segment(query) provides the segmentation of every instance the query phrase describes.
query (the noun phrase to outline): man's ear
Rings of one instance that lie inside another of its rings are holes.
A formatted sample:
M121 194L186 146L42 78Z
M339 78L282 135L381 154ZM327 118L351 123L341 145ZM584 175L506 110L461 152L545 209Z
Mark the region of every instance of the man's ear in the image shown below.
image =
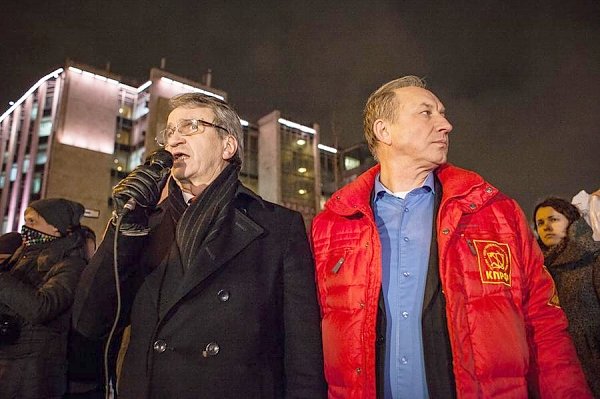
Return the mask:
M390 145L391 143L391 134L389 130L389 123L382 119L378 119L373 123L373 128L374 134L378 141L382 142L383 144Z
M223 152L222 156L224 160L228 160L232 158L236 153L238 148L238 144L237 140L234 136L230 135L227 135L223 140Z

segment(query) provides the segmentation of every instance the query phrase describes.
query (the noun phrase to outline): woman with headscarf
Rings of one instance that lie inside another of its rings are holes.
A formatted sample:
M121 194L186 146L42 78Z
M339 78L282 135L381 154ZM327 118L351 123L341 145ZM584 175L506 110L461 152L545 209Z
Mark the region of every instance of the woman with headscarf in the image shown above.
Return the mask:
M600 398L600 242L593 241L591 228L581 216L577 208L565 200L558 198L548 198L536 206L534 212L534 221L541 248L544 254L545 264L554 279L560 303L569 321L569 331L572 337L587 380L596 398Z
M25 223L21 231L23 243L0 272L0 398L61 398L66 389L66 354L68 334L70 326L70 311L79 277L85 265L84 240L80 230L80 220L85 210L81 204L64 199L43 199L31 202L25 212Z

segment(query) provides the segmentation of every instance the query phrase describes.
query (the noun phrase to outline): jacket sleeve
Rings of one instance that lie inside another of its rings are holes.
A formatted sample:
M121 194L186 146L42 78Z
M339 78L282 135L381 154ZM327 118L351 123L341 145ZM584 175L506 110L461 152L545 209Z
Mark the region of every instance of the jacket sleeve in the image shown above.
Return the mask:
M314 265L311 252L304 225L301 215L294 212L288 234L284 235L286 243L286 249L284 253L284 305L286 398L325 398L327 391L323 371L323 360L319 310L316 294Z
M102 242L82 274L77 290L73 307L73 325L76 330L86 337L96 339L104 337L109 333L115 318L117 310L117 294L114 270L114 243L115 231L113 226L109 224ZM119 255L118 259L121 302L122 307L120 312L121 328L125 324L128 318L130 308L140 283L138 278L139 274L136 261L145 241L145 237L127 237L119 236L118 247Z
M588 398L592 397L580 365L570 336L567 331L567 321L563 311L558 305L553 280L545 267L542 253L535 241L522 210L515 203L515 211L518 221L518 229L517 234L520 236L524 271L524 314L527 330L531 364L529 376L530 386L538 390L540 398Z
M37 324L49 322L71 307L74 299L76 286L81 273L85 265L85 260L72 256L62 260L51 268L46 277L46 281L38 288L25 283L9 273L0 273L0 302L7 306L30 323Z

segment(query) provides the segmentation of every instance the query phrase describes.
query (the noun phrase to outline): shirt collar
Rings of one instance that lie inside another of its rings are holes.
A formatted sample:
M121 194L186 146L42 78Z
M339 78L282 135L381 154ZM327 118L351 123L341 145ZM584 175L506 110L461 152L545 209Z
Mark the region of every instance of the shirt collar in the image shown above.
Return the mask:
M390 190L381 183L380 178L380 173L377 173L374 184L374 196L373 200L375 201L379 199L386 193L391 195L395 195ZM409 192L412 192L423 188L427 191L435 194L434 173L430 172L427 176L422 186L414 189Z
M181 191L183 198L184 202L188 205L190 204L190 200L191 200L195 197L193 194L183 191Z

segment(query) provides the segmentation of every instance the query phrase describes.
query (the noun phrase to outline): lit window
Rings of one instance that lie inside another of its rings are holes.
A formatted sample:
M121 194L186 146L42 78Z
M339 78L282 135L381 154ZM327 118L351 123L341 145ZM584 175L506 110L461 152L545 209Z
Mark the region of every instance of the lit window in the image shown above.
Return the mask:
M305 195L307 192L307 190L303 189L299 189L298 192L300 195Z
M303 167L301 167L297 169L298 172L302 174L306 173L307 172L307 168Z
M295 142L300 146L302 146L306 144L306 140L302 139L299 139Z
M350 170L356 168L360 166L360 160L357 159L349 156L345 156L347 157L344 157L344 164L345 170Z

